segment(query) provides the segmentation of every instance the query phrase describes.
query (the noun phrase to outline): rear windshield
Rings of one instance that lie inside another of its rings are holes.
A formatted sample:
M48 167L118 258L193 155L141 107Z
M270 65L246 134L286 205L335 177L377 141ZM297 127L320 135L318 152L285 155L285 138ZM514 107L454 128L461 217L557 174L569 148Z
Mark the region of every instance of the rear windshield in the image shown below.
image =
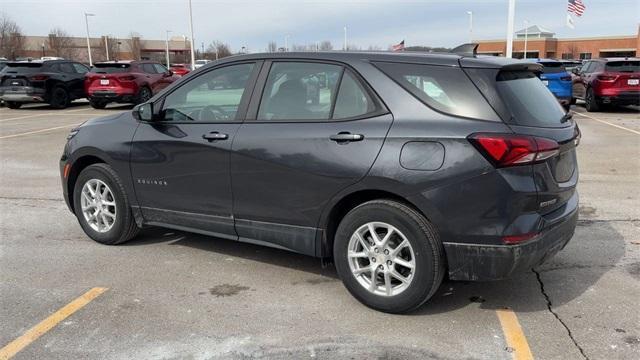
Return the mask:
M428 106L440 112L452 115L470 118L494 121L500 121L497 115L471 81L459 67L397 63L375 62L376 66L400 85Z
M4 72L19 73L27 73L40 72L42 71L43 63L7 63L7 67Z
M107 74L116 73L121 73L128 72L130 67L130 64L124 63L120 64L94 64L94 66L91 70L91 72L98 73L103 73Z
M566 72L566 70L563 64L559 62L542 62L541 65L543 65L543 73L555 73Z
M606 71L615 72L640 72L640 61L612 61L606 63L606 68L605 66Z
M551 92L533 72L527 71L501 71L496 78L496 87L501 98L505 105L510 111L512 116L510 122L518 125L538 127L564 127L565 115L565 111Z

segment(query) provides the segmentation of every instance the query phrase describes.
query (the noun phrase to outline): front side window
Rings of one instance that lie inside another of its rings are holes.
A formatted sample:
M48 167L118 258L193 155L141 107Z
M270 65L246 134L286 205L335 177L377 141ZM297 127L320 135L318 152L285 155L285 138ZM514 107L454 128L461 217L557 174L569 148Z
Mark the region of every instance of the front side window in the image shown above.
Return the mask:
M74 67L69 63L60 63L59 66L60 66L60 70L65 73L74 73L76 72Z
M72 65L77 73L82 74L83 74L89 71L89 69L85 66L81 64L77 63L72 63Z
M330 119L338 81L343 70L341 66L329 64L293 62L275 62L271 67L262 96L258 114L258 120L325 120Z
M473 84L460 68L443 66L415 64L379 62L375 64L381 70L408 91L424 103L438 111L452 115L485 120L498 120L497 115Z
M152 74L156 74L157 72L153 64L145 63L146 64L142 64L142 68L145 73Z
M155 69L157 73L164 73L168 71L167 68L160 64L153 64L153 66Z
M228 66L210 71L192 79L174 91L165 98L163 109L165 121L174 121L181 122L185 121L202 122L229 122L235 119L240 104L247 87L254 65L255 64L241 64Z

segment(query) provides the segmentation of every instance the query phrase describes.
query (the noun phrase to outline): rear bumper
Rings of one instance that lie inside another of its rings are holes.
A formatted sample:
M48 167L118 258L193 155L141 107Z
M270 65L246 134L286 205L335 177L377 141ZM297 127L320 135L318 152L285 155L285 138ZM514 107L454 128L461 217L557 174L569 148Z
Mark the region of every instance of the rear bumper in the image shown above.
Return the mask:
M24 102L45 102L45 90L38 88L26 86L16 87L6 86L4 87L0 87L0 99L5 101Z
M133 102L135 99L135 94L131 93L123 93L111 90L96 90L88 94L88 98L91 100L101 100L111 102Z
M575 198L568 202L565 209L560 210L560 214L556 214L550 224L543 229L538 237L522 244L516 245L489 245L454 243L443 243L448 263L450 279L455 280L484 281L506 279L519 272L526 271L542 263L552 257L563 248L573 236L578 218L578 202L576 193Z
M635 92L619 92L614 95L603 95L598 98L599 102L606 104L629 105L640 105L640 91Z

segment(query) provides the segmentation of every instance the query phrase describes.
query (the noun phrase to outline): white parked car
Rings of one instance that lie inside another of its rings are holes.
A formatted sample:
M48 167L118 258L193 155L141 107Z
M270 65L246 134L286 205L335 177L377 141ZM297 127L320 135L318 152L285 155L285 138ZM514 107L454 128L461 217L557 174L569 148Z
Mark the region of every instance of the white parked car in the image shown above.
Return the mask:
M211 62L211 60L201 59L197 60L196 60L194 65L195 69L197 69Z

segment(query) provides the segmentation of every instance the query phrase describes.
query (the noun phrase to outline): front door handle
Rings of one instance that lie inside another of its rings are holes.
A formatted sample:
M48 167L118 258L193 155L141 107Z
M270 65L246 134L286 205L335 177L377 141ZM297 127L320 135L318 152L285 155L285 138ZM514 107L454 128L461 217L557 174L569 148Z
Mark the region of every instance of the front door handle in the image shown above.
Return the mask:
M364 135L360 134L352 134L348 132L341 132L337 134L335 134L330 136L330 139L339 143L343 143L356 141L360 141L364 139Z
M228 139L228 134L221 133L217 132L211 132L207 134L205 134L203 135L203 139L205 139L209 141L210 142L218 140L224 140Z

